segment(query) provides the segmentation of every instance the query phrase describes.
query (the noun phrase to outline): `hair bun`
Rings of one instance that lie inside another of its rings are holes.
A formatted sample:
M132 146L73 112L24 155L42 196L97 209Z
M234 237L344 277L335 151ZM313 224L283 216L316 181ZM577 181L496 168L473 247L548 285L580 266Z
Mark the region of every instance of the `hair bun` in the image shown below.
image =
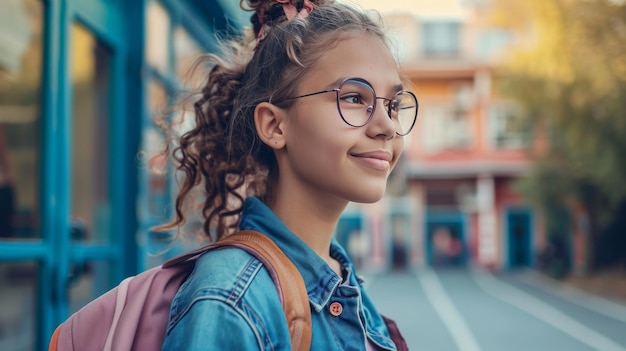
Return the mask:
M240 7L246 11L254 11L254 13L251 17L251 23L253 26L254 34L257 36L261 28L265 25L271 26L276 23L279 23L287 19L285 12L283 8L283 3L289 3L296 7L297 12L301 11L305 4L304 0L253 0L240 0ZM334 3L334 0L308 0L313 4L318 5L330 3Z
M279 23L287 19L281 3L276 0L241 0L241 7L245 10L254 11L254 14L252 15L250 20L254 31L255 36L257 36L264 25L272 26L276 23ZM303 2L303 0L297 0L294 2Z

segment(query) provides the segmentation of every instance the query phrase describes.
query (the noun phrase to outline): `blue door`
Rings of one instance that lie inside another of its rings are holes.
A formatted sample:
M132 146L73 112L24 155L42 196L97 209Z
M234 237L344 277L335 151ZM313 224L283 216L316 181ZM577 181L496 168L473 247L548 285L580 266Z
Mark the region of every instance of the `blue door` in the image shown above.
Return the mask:
M507 230L506 231L508 247L508 263L509 268L519 268L531 266L532 262L531 245L531 211L524 209L511 209L506 212L506 217L505 222Z
M467 250L465 228L465 219L463 215L459 213L438 213L428 212L426 218L426 255L428 264L433 267L440 268L444 268L461 267L465 266L467 258Z
M0 36L0 47L9 54L0 56L0 308L0 350L43 350L55 326L72 312L119 281L133 266L132 248L128 244L134 235L130 218L133 195L129 185L129 134L124 111L126 93L123 81L128 59L126 48L128 37L122 7L132 8L120 0L9 0L0 2L0 33L12 33L12 41Z

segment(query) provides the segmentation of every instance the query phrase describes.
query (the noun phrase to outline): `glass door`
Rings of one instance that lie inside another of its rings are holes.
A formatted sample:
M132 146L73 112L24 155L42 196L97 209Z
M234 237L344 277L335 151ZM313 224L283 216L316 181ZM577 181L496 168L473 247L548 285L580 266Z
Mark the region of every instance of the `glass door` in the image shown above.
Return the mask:
M112 234L111 170L111 106L114 102L111 95L113 50L84 24L74 20L70 28L71 57L70 76L71 85L70 126L71 131L70 144L70 178L69 189L70 197L69 222L71 255L73 259L70 266L69 311L73 312L84 305L94 297L108 289L114 264L115 240Z
M42 239L40 186L41 180L40 166L42 157L40 135L43 117L42 99L45 8L42 2L37 0L0 1L0 312L0 350L33 350L37 348L37 336L42 327L40 318L43 308L37 303L39 291L50 285L42 280L45 269L44 261L47 247Z
M2 0L0 4L0 311L0 351L45 350L53 329L71 313L118 282L136 268L133 256L125 254L137 249L129 246L134 236L132 217L132 172L128 165L133 153L128 141L132 136L127 127L126 96L129 35L124 19L126 9L135 7L116 0Z
M129 197L133 195L124 193L124 162L126 155L133 152L125 148L126 130L124 126L124 69L126 40L122 10L118 1L92 0L68 0L67 49L66 87L67 91L67 136L64 140L67 148L67 220L68 235L57 238L69 258L66 279L59 277L58 285L65 284L64 299L64 311L59 311L60 320L75 311L119 282L125 273L124 238L133 235L126 230L123 222Z

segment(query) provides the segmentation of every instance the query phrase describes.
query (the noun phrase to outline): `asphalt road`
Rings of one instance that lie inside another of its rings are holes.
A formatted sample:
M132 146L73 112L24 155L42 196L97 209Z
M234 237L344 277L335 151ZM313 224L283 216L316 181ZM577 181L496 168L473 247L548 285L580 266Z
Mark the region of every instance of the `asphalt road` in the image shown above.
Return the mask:
M496 274L474 270L432 270L427 269L409 273L394 273L365 277L368 291L382 313L396 320L411 350L430 351L562 351L626 351L626 305L606 300L571 288L565 289L531 271Z

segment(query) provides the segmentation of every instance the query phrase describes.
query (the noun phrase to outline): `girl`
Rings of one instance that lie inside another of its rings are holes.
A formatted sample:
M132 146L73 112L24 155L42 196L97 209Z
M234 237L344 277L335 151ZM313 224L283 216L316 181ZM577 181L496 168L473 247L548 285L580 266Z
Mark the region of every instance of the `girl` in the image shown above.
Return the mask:
M255 38L250 41L232 42L226 58L211 57L214 65L202 90L194 104L195 126L179 139L173 154L185 176L176 203L177 218L165 228L173 228L184 223L186 202L197 187L203 191L204 234L215 241L241 228L263 232L280 247L300 271L308 291L312 317L312 350L395 350L407 347L392 340L389 328L366 294L345 251L333 238L338 219L350 201L369 203L377 201L383 196L389 174L399 159L403 146L403 138L413 127L417 114L417 100L414 94L403 90L397 67L379 25L358 10L327 0L247 0L247 5L255 12L251 19ZM271 278L260 262L240 249L224 249L206 254L199 258L194 272L181 287L172 304L169 324L163 350L290 350L289 332L280 302Z

